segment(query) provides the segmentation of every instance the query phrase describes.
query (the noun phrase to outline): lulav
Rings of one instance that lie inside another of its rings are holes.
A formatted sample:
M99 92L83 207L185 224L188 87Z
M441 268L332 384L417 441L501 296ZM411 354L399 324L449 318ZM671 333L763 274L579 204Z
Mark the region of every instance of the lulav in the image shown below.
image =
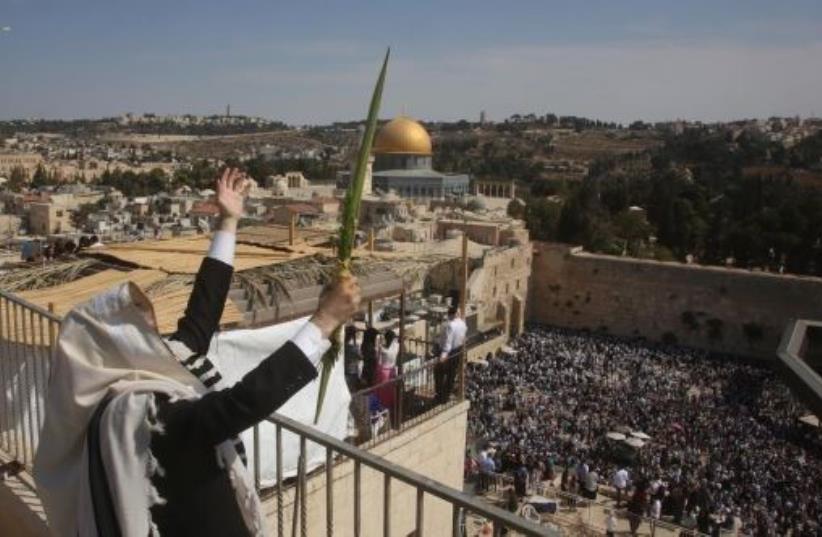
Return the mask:
M367 167L375 134L385 78L390 52L390 47L386 52L382 67L374 89L369 108L365 131L360 146L355 167L344 201L342 212L342 218L338 240L338 264L336 278L338 279L349 274L351 259L358 223L360 203L362 198ZM341 327L338 327L331 336L331 348L323 355L318 397L314 422L319 420L331 373L340 350Z

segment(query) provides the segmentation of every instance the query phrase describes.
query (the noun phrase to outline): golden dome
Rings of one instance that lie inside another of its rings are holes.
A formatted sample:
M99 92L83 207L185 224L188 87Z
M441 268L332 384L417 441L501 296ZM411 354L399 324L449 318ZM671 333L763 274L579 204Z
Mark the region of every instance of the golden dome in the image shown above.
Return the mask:
M432 155L432 144L430 136L422 125L414 119L404 116L400 116L383 125L376 135L373 147L373 154L399 154Z

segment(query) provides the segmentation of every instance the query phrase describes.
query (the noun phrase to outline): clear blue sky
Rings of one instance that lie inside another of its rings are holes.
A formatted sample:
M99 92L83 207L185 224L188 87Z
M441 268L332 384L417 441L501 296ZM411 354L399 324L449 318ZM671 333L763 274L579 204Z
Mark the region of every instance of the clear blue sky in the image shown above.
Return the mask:
M488 1L484 0L350 1L231 1L0 0L0 27L11 26L11 32L0 32L0 118L41 117L101 117L128 112L214 114L231 102L232 111L304 124L362 117L384 47L391 44L393 53L383 111L385 117L405 112L426 119L476 118L484 108L492 120L526 112L572 114L615 120L683 118L708 120L773 115L822 115L822 1L726 0Z

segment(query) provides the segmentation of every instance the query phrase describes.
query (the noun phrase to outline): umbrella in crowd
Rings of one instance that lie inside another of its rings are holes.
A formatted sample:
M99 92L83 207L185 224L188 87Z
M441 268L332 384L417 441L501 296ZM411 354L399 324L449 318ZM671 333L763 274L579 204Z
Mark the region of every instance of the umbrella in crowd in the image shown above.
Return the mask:
M625 444L635 448L641 448L645 446L645 442L642 440L638 438L630 437L632 438L627 438L624 440Z

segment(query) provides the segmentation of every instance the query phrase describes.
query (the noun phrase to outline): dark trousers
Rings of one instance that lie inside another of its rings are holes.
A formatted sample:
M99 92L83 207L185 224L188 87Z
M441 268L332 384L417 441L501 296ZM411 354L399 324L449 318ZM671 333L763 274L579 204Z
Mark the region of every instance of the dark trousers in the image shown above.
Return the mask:
M438 363L434 368L436 399L437 404L443 404L448 402L450 396L453 391L456 375L459 367L460 357L462 349L453 350L445 362Z

